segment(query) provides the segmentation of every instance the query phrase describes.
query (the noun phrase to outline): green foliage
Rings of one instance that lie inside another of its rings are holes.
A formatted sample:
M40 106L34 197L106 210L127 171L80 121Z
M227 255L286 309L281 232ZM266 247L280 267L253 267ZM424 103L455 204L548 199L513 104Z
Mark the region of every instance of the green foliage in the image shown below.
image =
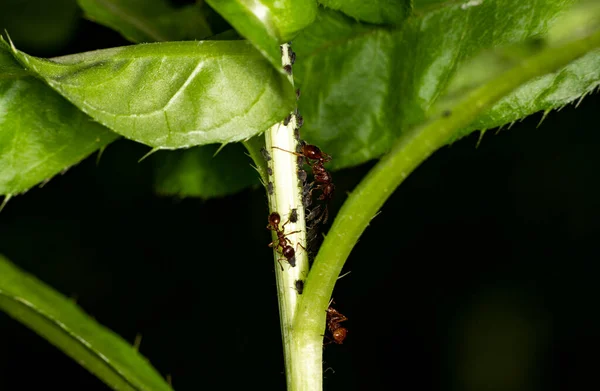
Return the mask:
M483 50L518 42L545 34L556 18L570 7L573 2L545 1L536 6L528 2L500 0L468 7L452 2L423 14L410 17L400 29L394 30L357 23L335 12L324 10L320 12L315 23L295 40L294 47L299 59L294 75L303 92L298 105L306 120L303 132L305 137L336 157L331 163L337 168L356 165L380 156L388 150L391 143L400 135L425 120L429 110L443 93L461 65ZM570 65L556 75L549 75L533 81L515 91L498 103L476 121L476 125L460 130L459 135L465 135L476 129L484 129L509 123L537 111L560 107L593 89L600 81L600 55L596 51ZM501 68L484 68L482 72L493 78Z
M4 47L0 47L0 194L11 195L23 192L40 182L49 179L66 168L78 162L93 152L115 140L118 136L91 119L20 66Z
M50 54L64 47L74 38L80 19L76 0L56 0L52 1L42 0L2 0L0 4L0 33L8 31L15 43L21 47L35 51L39 54Z
M189 5L181 8L175 8L166 0L77 0L83 10L86 18L118 31L127 39L135 43L202 39L211 35L211 30L202 11L200 4Z
M314 20L317 8L316 0L207 0L207 3L226 19L236 30L251 42L277 69L281 69L281 62L279 45L292 39L304 28L308 26Z
M259 184L257 173L250 165L251 161L244 153L244 149L241 144L236 143L225 147L215 155L218 149L215 145L196 147L179 151L160 151L151 157L155 168L155 181L154 188L156 193L160 195L171 195L183 197L215 198L237 192L247 187Z
M147 361L132 346L117 335L99 324L82 311L73 301L66 298L34 277L20 270L9 262L6 258L0 255L0 308L51 342L115 390L142 391L172 390L169 386Z
M334 156L333 166L339 168L359 164L389 152L348 197L312 266L293 326L295 348L308 341L315 347L300 362L317 374L323 367L312 358L320 357L324 312L339 271L366 226L397 186L424 160L442 146L475 130L507 124L537 111L558 108L594 90L600 83L600 6L591 2L568 13L574 1L555 0L526 2L511 0L455 2L415 1L415 13L409 16L410 1L320 1L331 9L318 8L314 0L208 0L209 4L249 41L224 40L143 44L76 54L47 60L31 56L2 41L0 45L0 187L2 194L17 194L75 163L121 135L161 150L212 144L224 144L244 140L264 182L266 169L259 152L263 142L254 137L285 117L297 105L293 88L281 68L279 44L293 38L297 59L294 76L302 91L299 107L307 122L301 135ZM88 368L116 390L169 390L161 377L126 343L94 322L63 297L0 258L0 306ZM227 147L213 158L217 145L152 155L156 167L155 190L164 195L215 197L234 192L258 182L240 145ZM88 17L117 30L134 42L186 39L211 33L198 5L176 10L163 1L79 1ZM309 373L295 368L295 374Z
M412 0L377 0L373 1L351 0L319 0L319 3L328 8L339 11L357 20L375 24L399 24L410 14L412 6Z
M165 149L185 148L198 145L239 141L260 133L284 117L293 108L295 97L292 87L285 77L274 70L252 46L243 41L204 41L200 42L177 42L146 44L101 50L46 60L30 56L13 48L14 53L24 66L41 77L52 87L93 118L118 134L153 147Z

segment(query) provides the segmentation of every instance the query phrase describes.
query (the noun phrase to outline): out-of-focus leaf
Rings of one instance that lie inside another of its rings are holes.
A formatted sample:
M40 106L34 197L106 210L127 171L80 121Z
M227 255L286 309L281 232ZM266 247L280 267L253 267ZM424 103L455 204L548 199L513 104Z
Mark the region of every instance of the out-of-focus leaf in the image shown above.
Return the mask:
M259 174L250 166L251 161L245 154L242 145L237 143L225 147L214 156L219 146L214 145L190 148L186 150L170 151L160 151L151 157L155 168L155 182L154 186L155 192L161 195L174 195L182 197L194 197L207 198L220 197L238 192L247 187L259 184Z
M443 3L449 3L453 0L412 0L414 10L417 10L429 7L436 6L443 6ZM463 0L463 6L479 5L483 0Z
M93 152L115 140L119 136L92 120L33 75L20 66L4 46L0 46L0 194L9 195L21 193L38 183L49 179L56 174L78 162Z
M65 47L74 36L80 20L79 10L77 6L76 0L56 0L52 1L42 0L2 0L0 4L0 33L7 31L15 43L29 51L33 51L40 55L51 54Z
M211 35L211 30L202 12L201 4L194 4L179 8L175 8L166 0L77 0L80 6L84 11L86 18L120 32L125 38L135 43L167 41L199 40Z
M412 0L373 0L369 1L359 0L319 0L319 3L328 8L340 11L349 16L361 21L377 24L399 24L411 13L412 4Z
M299 106L305 120L302 136L333 155L332 166L336 168L357 165L385 153L393 141L403 132L424 121L428 111L446 89L458 67L483 50L525 41L529 38L544 36L558 16L569 9L573 2L566 2L561 0L524 2L513 0L499 0L495 2L451 4L433 9L429 12L409 17L400 29L394 30L358 24L336 12L321 10L315 23L305 30L293 43L298 59L294 69L294 74L303 91ZM503 99L477 121L477 128L483 129L501 125L538 111L559 107L589 92L600 84L600 55L596 50L572 63L556 74L543 77L526 84ZM471 127L457 134L463 135L474 129Z
M292 39L304 28L314 21L317 9L316 0L207 0L208 4L232 25L235 29L252 43L277 69L281 69L281 58L279 45Z
M82 311L73 301L66 298L39 280L10 263L6 258L0 255L0 309L48 340L115 390L140 391L148 391L171 390L171 388L149 363L135 350L133 346L114 333L98 323Z
M296 100L294 91L286 76L278 72L246 41L203 41L199 42L175 42L144 44L89 52L46 60L27 55L11 46L11 50L24 66L41 77L52 87L87 114L116 133L144 144L162 149L186 148L191 146L215 143L226 143L246 139L263 131L286 116L294 107Z

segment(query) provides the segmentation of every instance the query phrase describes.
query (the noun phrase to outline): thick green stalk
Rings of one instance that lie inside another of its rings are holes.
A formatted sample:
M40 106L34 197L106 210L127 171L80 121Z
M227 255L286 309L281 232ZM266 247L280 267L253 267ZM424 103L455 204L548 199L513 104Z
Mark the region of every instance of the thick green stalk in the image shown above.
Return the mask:
M268 164L271 174L268 174L267 190L269 194L269 202L270 212L278 212L281 217L280 229L282 229L296 252L295 260L296 266L292 267L277 248L274 249L275 266L280 316L288 390L318 391L322 389L322 364L321 339L298 339L292 326L296 312L299 295L295 288L295 281L305 279L308 274L308 259L306 251L306 234L304 210L302 202L302 189L298 176L297 156L287 151L295 151L298 142L293 135L296 124L296 118L293 114L288 124L279 123L270 128L265 134L265 147L270 156ZM284 66L290 64L288 53L290 46L282 44L282 62ZM298 220L294 223L288 221L291 213L295 208ZM318 345L319 349L307 348ZM274 234L272 240L277 240Z
M436 150L445 145L454 132L466 126L500 99L521 85L537 77L558 70L579 57L600 46L600 33L593 32L588 35L578 36L573 39L560 41L525 56L503 73L494 77L484 84L470 91L455 101L450 110L441 111L427 123L402 135L389 152L368 174L348 197L336 218L312 266L299 306L294 325L294 329L299 339L312 339L324 333L325 312L338 276L349 254L363 232L384 203L408 175Z

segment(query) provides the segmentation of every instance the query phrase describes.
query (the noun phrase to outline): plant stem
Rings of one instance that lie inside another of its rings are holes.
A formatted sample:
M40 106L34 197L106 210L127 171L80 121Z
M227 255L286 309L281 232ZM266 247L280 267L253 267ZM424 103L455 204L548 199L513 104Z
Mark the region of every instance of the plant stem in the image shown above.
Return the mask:
M446 144L451 136L458 130L467 126L482 113L503 97L521 85L536 77L558 70L579 57L600 46L600 33L596 32L573 40L566 40L539 50L522 58L511 68L482 85L467 92L458 99L453 100L452 110L439 111L424 125L406 132L397 140L389 153L380 160L349 196L336 217L334 222L318 253L307 279L293 327L299 339L312 339L324 333L326 314L325 313L336 281L349 254L363 232L385 202L408 175L435 151Z
M274 247L275 266L281 326L288 390L318 391L322 389L322 352L321 339L309 340L299 339L292 326L296 312L299 295L295 288L295 280L304 280L308 274L308 258L306 252L306 232L304 210L302 202L302 189L298 176L297 156L287 151L296 151L297 141L294 136L296 125L296 118L293 114L288 124L279 123L270 128L265 134L266 149L272 159L267 162L272 175L268 175L267 189L272 185L273 192L269 196L270 212L278 212L281 217L280 228L284 229L287 237L296 252L296 266L292 267L278 250ZM288 54L290 47L286 43L282 48L282 65L291 65ZM296 209L297 221L293 223L288 221L292 209ZM317 344L319 349L313 349Z

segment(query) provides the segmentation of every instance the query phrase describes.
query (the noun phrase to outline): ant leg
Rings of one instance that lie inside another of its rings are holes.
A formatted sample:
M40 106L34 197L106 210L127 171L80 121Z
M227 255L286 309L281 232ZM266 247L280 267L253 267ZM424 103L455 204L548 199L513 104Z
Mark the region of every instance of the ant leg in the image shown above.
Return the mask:
M300 156L304 157L304 155L281 148L274 146L271 147L274 149L278 149L282 151L283 151L296 155L296 156Z

